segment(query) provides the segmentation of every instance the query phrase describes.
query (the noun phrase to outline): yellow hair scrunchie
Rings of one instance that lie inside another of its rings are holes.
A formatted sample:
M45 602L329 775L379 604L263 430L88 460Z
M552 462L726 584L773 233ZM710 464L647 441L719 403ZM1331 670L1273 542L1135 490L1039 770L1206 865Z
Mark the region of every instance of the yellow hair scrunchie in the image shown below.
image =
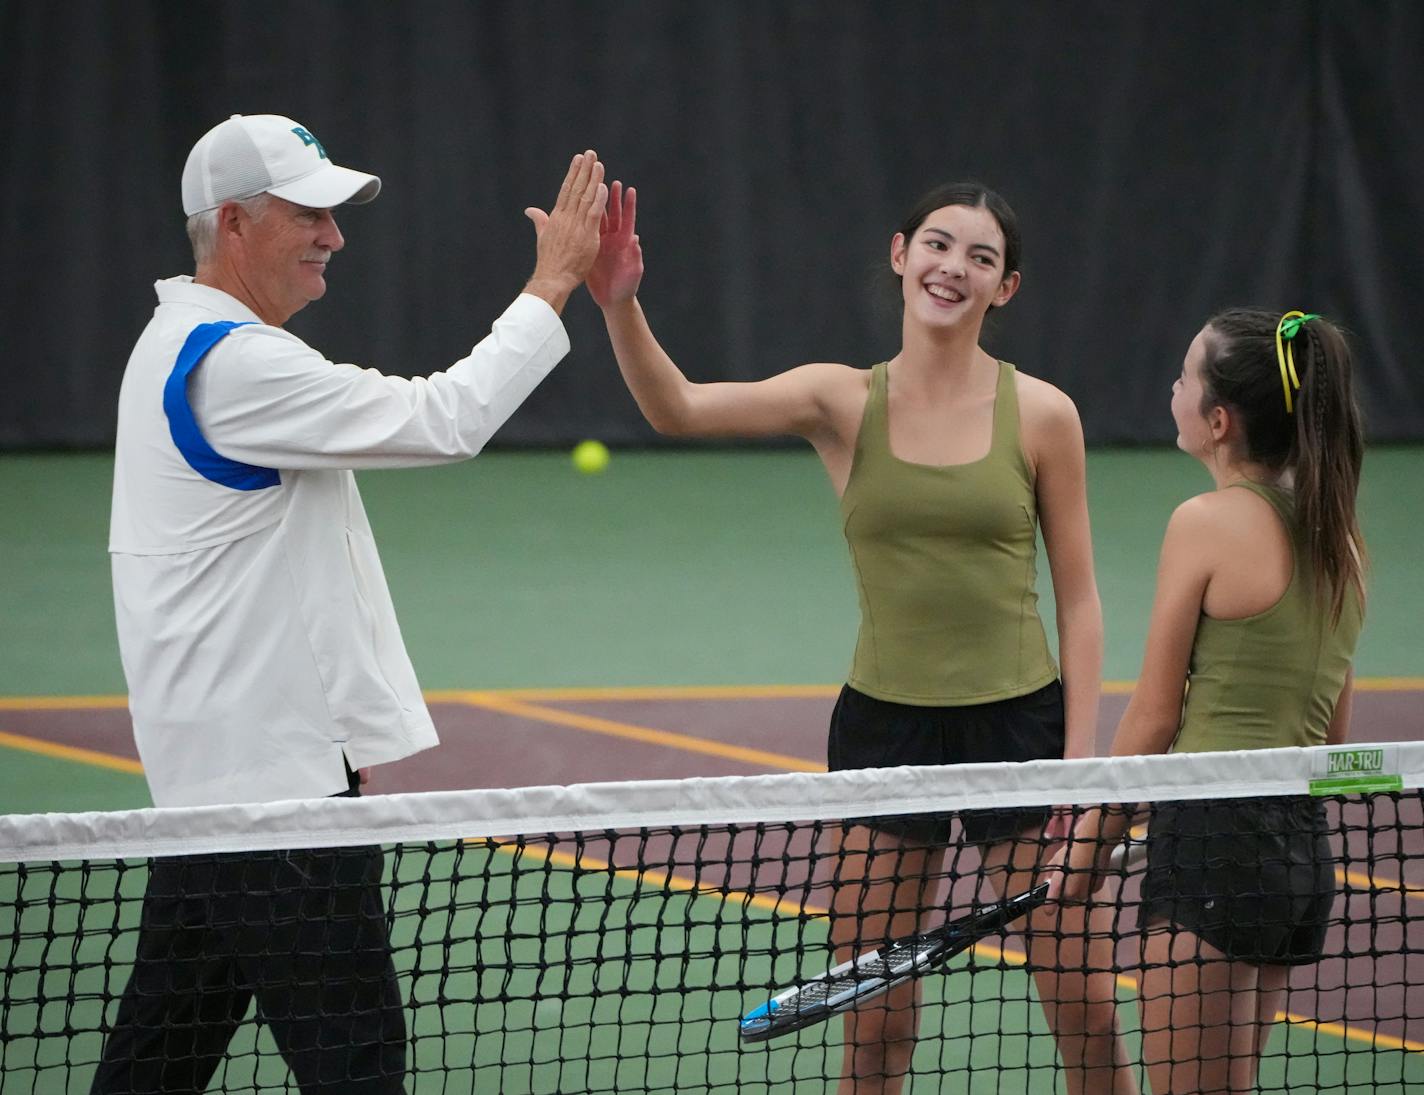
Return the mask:
M1291 343L1303 325L1310 320L1322 318L1319 314L1294 310L1284 313L1277 325L1275 336L1276 347L1283 388L1285 406L1288 414L1293 414L1293 404L1292 389L1299 391L1301 385L1295 367Z

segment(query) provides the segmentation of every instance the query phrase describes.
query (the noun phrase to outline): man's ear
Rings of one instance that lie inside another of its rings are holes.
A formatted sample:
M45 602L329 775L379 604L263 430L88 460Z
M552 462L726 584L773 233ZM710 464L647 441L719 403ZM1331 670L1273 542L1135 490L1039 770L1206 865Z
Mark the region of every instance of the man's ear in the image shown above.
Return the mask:
M241 235L245 227L246 221L246 216L240 205L234 201L226 201L218 208L217 230L219 236L230 235Z

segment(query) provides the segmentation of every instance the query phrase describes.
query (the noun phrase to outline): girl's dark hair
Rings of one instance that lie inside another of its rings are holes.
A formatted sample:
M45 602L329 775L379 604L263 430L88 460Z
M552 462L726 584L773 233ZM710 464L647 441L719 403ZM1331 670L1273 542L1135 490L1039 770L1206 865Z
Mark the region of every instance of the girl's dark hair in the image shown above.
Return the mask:
M943 207L957 205L987 209L995 218L1004 237L1005 251L1003 258L1005 279L1011 273L1020 269L1021 237L1017 216L1004 198L989 187L975 181L963 181L941 184L921 197L898 229L908 242L930 214Z
M1281 314L1251 309L1230 309L1213 316L1206 325L1202 413L1223 404L1243 422L1247 459L1293 475L1297 518L1305 533L1319 591L1329 596L1333 616L1338 619L1347 587L1353 585L1363 599L1364 544L1357 521L1355 504L1363 456L1363 428L1352 382L1352 355L1342 331L1322 317L1304 323L1290 344L1300 388L1292 391L1293 413L1287 411L1275 336Z

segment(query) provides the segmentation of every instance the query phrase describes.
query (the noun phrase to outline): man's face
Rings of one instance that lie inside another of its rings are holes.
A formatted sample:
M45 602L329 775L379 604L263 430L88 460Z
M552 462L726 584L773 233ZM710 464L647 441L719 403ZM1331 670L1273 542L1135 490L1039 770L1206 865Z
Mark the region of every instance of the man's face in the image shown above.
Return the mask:
M267 322L279 326L308 303L323 296L326 290L325 269L331 255L344 247L344 241L330 210L309 208L272 196L258 219L247 218L243 227L243 279L251 297L258 305L256 312Z

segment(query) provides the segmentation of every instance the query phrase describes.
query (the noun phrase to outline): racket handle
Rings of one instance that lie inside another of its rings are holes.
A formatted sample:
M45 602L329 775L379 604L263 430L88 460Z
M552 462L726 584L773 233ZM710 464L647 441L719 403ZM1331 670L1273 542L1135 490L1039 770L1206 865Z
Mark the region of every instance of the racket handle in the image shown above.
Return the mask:
M1147 854L1146 832L1139 834L1130 834L1112 850L1109 863L1112 871L1129 871L1145 862Z

